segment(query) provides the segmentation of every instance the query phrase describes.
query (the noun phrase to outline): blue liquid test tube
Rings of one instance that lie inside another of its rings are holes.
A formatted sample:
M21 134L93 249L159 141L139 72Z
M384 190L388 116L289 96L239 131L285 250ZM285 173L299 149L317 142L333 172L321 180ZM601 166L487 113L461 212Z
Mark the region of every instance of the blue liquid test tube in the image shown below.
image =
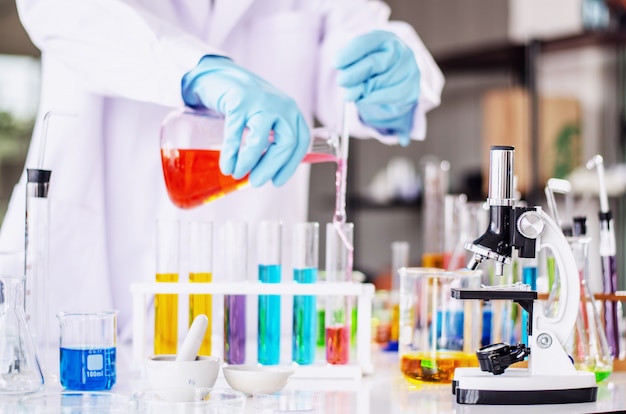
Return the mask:
M317 330L316 325L317 310L316 297L312 295L295 295L293 299L293 322L292 345L292 360L302 366L314 363ZM295 283L313 283L317 282L319 247L319 224L315 222L295 223L293 234L293 278Z
M244 364L246 359L246 295L224 295L224 362L231 364ZM225 275L228 281L244 282L247 278L247 248L248 244L247 231L247 223L230 221L224 224L224 235L223 244L224 248Z
M259 295L258 304L258 363L265 365L275 365L279 363L280 357L280 295ZM281 283L281 235L282 223L278 221L264 221L259 223L258 236L258 275L260 283Z

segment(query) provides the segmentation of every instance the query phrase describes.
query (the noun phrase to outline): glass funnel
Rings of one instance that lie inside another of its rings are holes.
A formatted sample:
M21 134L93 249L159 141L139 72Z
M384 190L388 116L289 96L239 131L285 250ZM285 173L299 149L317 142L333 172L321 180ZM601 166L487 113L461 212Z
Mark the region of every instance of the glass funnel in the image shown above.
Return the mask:
M17 395L30 393L38 391L43 387L44 379L36 353L36 349L27 322L23 306L24 300L25 276L0 276L0 394Z
M216 199L247 185L248 175L241 179L235 179L231 176L226 176L221 173L219 166L220 149L224 138L224 118L211 110L198 110L190 108L182 108L168 114L162 123L160 135L161 157L165 182L170 199L178 207L188 209L198 206ZM311 130L311 143L308 152L302 163L337 162L339 157L339 136L336 132L321 128Z

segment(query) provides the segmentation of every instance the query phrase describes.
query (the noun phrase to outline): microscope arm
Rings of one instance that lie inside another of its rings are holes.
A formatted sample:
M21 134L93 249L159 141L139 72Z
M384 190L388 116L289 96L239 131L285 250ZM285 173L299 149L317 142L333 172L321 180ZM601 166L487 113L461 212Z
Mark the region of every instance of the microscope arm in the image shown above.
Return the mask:
M560 292L557 311L555 317L549 317L544 314L543 309L539 309L539 313L534 311L533 336L536 330L552 332L561 344L565 344L569 337L575 324L580 300L580 286L578 269L569 243L556 223L542 210L537 210L546 226L538 240L537 249L547 248L553 252L556 262L559 276Z
M572 251L567 240L555 222L539 208L522 213L516 222L516 230L524 237L537 239L536 252L545 247L553 252L559 274L560 292L556 315L551 317L545 315L543 304L536 300L533 305L532 323L528 338L528 345L531 349L529 361L529 369L533 375L553 375L557 373L564 375L575 374L576 370L563 347L572 332L576 321L580 299L580 288L578 271Z

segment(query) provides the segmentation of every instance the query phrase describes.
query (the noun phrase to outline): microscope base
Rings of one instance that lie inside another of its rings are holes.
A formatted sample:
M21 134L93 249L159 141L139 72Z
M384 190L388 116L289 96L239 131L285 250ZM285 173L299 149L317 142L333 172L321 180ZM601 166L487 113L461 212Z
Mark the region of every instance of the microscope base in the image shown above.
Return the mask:
M456 402L460 404L509 405L581 403L597 401L597 387L594 373L577 370L575 374L531 375L528 369L518 368L510 368L500 375L494 375L489 372L482 371L478 368L456 368L451 390L456 396Z

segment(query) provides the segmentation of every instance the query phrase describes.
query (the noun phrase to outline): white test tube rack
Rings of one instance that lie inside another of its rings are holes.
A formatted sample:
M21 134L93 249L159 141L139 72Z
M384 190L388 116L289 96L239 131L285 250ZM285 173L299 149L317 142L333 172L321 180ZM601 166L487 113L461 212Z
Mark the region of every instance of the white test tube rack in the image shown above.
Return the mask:
M158 282L132 284L131 289L133 308L132 362L135 367L141 367L147 357L146 348L146 318L148 298L156 294L179 294L244 295L248 296L269 295L278 295L291 296L298 295L321 296L356 296L357 309L356 359L345 365L323 364L302 365L292 364L295 369L294 378L313 378L358 379L364 375L373 373L371 349L371 324L372 302L375 291L374 285L367 283L345 282L319 282L312 284L301 284L293 282L274 283L246 282L224 282L196 283L182 282L176 283Z

